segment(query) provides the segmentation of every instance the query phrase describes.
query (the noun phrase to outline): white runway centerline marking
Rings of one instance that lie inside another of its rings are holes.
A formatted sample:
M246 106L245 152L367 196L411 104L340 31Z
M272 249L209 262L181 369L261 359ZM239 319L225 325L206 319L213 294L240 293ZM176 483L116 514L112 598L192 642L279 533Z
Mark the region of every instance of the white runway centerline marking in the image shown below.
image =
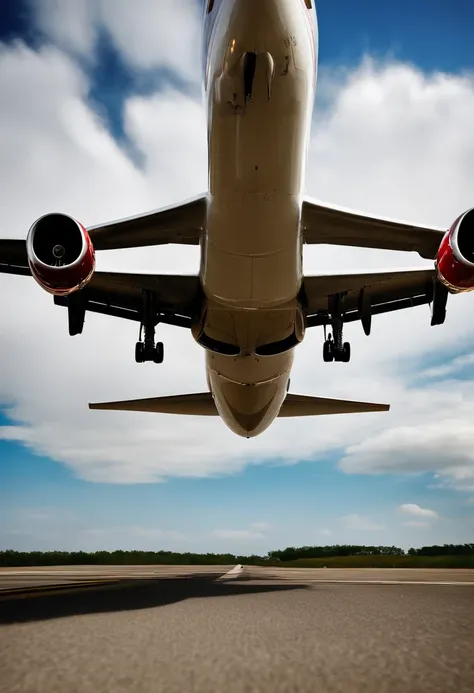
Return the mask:
M244 572L245 568L242 564L239 564L226 573L218 578L216 579L218 580L231 579L237 579L237 578L242 576Z

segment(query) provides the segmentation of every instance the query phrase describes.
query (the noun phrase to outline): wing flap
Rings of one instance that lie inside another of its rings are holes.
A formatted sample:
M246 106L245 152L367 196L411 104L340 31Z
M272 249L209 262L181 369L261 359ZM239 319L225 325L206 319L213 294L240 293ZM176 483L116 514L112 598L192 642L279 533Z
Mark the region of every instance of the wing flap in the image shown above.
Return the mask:
M399 270L388 272L333 275L308 276L304 278L303 284L307 315L328 310L328 297L337 294L344 294L343 306L346 313L358 309L362 290L372 307L399 301L421 297L426 297L426 303L431 302L433 291L433 282L436 274L434 269L423 269L419 270Z
M374 412L389 411L390 405L324 398L292 394L288 394L280 410L279 417L296 417L325 415Z
M158 307L164 310L168 310L185 315L191 315L193 307L200 293L200 285L199 278L195 275L170 275L134 274L109 272L95 272L90 282L84 291L91 300L119 305L128 308L141 308L142 294L144 290L153 292Z
M425 259L434 259L446 230L421 226L406 222L374 217L365 214L326 204L308 198L303 201L302 212L302 231L306 244L327 244L399 251L416 251Z
M195 275L147 275L109 272L95 272L89 284L83 289L72 295L73 299L79 299L87 312L95 313L140 322L143 318L143 291L150 291L153 295L153 312L158 322L187 328L191 328L191 321L199 309L202 293L199 278ZM65 297L54 297L55 305L67 307L69 299Z
M184 415L205 416L219 416L211 393L209 392L133 400L103 403L89 404L89 409L96 410L121 411L144 412Z

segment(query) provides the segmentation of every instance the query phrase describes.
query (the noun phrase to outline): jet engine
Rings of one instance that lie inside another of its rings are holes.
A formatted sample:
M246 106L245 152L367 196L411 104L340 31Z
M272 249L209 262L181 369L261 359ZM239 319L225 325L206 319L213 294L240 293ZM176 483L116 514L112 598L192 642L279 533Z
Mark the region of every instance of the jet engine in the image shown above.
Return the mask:
M84 287L91 278L95 268L95 258L93 246L87 230L78 222L69 216L62 214L48 214L38 219L32 226L28 234L26 245L29 265L32 275L38 284L46 291L57 296L66 296Z
M438 279L448 288L451 293L460 293L474 290L474 208L458 217L442 240L437 257L436 264Z

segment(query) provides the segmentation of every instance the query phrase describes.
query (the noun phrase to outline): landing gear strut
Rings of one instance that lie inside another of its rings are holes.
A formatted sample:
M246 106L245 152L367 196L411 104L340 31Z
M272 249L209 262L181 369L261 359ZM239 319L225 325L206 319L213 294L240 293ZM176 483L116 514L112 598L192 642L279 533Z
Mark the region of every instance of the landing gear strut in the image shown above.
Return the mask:
M143 291L143 315L139 333L139 340L136 345L135 350L135 359L137 363L152 362L159 364L163 363L164 357L164 346L162 342L155 343L155 327L158 322L156 308L153 291Z
M328 362L337 361L346 363L350 361L351 353L350 342L343 342L343 322L342 299L341 294L337 294L331 297L329 306L331 319L332 334L326 339L326 326L325 329L325 340L323 348L323 361Z

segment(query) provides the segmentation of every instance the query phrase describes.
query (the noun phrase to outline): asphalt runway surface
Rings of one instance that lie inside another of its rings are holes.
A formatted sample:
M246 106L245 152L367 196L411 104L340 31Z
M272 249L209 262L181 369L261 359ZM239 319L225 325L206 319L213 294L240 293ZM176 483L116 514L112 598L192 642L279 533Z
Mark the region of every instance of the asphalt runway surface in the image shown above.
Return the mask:
M474 571L400 570L364 570L245 568L226 575L232 566L193 567L115 566L107 567L0 569L0 691L20 693L98 692L103 693L182 693L315 693L472 693L474 686Z

